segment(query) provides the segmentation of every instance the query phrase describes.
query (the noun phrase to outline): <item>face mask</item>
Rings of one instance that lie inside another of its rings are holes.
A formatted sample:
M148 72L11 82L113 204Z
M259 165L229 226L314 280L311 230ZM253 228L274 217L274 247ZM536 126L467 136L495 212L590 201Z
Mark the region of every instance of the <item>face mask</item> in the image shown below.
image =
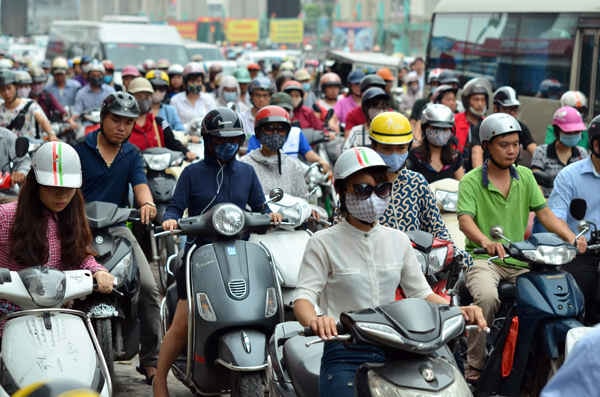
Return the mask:
M215 154L218 159L222 161L228 161L232 159L235 155L239 149L239 145L235 143L224 143L215 146L214 151L215 149Z
M304 92L309 92L311 89L311 83L309 82L307 82L302 84L303 88L306 91Z
M302 98L292 98L292 104L294 108L295 108L299 107L302 101Z
M385 155L380 153L378 153L388 167L389 171L393 172L397 172L402 168L403 168L405 163L408 156L408 151L402 154L394 153L389 155Z
M36 96L37 96L41 94L44 88L44 85L42 84L35 84L32 86L31 93Z
M111 75L105 75L103 78L104 83L106 84L110 84L113 80L113 76Z
M21 98L28 98L31 91L31 88L29 87L22 87L17 89L17 96Z
M223 98L225 102L237 102L238 95L237 92L223 92Z
M367 114L370 120L372 120L379 114L383 112L384 112L384 110L379 108L370 108L367 110Z
M140 111L141 114L144 114L149 112L151 108L152 103L152 99L147 99L143 100L139 100L137 101Z
M433 128L427 128L425 132L428 142L435 146L442 147L446 145L450 139L452 135L452 130Z
M478 111L472 107L470 105L469 110L469 112L474 115L479 117L483 117L486 113L487 111L487 107L484 107L482 111Z
M201 91L202 93L202 85L188 85L186 89L186 91L190 94L199 94Z
M570 147L575 147L580 140L581 138L582 133L572 134L566 134L561 132L560 135L560 142L564 145Z
M348 193L346 195L346 206L350 215L366 223L373 223L383 215L389 203L389 198L385 199L380 198L374 193L368 198L364 200L359 200L354 194Z
M166 92L164 91L157 91L152 94L152 98L151 99L153 104L158 104L162 102L166 94Z
M283 136L277 133L270 135L262 134L260 140L261 144L267 147L270 151L276 152L282 148L287 138L286 136Z
M91 86L98 87L100 87L101 86L103 82L103 78L101 77L97 77L99 78L91 78L88 80Z

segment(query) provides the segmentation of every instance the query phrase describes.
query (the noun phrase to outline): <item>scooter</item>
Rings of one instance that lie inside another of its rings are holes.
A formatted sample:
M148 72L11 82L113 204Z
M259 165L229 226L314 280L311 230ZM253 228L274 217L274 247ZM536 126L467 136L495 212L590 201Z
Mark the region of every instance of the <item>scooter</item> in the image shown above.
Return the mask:
M188 135L187 148L191 151L196 154L196 161L201 161L204 157L204 143L203 138L201 134L201 130L202 118L198 118L193 120L188 124L186 126L186 130Z
M104 397L112 396L112 386L110 374L90 320L84 312L63 308L65 303L88 296L93 291L94 283L91 272L87 270L62 271L42 266L28 268L18 271L0 269L0 297L20 306L23 310L8 314L3 318L5 322L3 331L0 372L0 397L8 397L20 389L33 383L53 379L78 382L84 384Z
M93 248L97 253L96 260L104 266L116 279L116 285L111 295L95 293L80 304L81 310L87 313L92 322L110 372L114 374L114 360L130 360L138 353L140 340L140 328L138 318L138 312L140 289L141 285L138 267L134 257L131 245L127 240L112 236L108 228L133 220L139 220L139 214L137 210L119 208L116 204L104 202L91 202L86 204L86 212L89 224L93 234Z
M436 200L437 205L441 213L443 221L447 227L453 242L459 248L464 249L465 245L465 239L464 235L460 230L458 219L456 215L458 198L458 193L459 181L452 178L446 178L431 183L429 186Z
M173 151L166 148L155 147L147 149L142 152L142 156L146 166L146 173L148 184L152 194L154 202L157 207L157 215L154 222L161 224L165 212L173 196L177 180L175 176L166 172L170 167L179 167L183 163L184 155L180 152ZM169 236L159 239L154 238L154 228L141 225L138 231L136 227L136 236L140 242L146 256L154 262L158 268L158 282L161 292L164 293L168 285L168 276L165 271L164 265L169 257L178 253L178 247L176 241L175 236Z
M584 327L580 320L584 310L584 298L572 275L559 269L561 266L570 262L575 258L576 248L551 233L534 233L525 241L513 242L506 238L501 227L496 226L491 229L490 234L492 238L504 241L508 256L503 259L492 257L488 261L503 261L505 266L515 266L514 259L527 263L530 271L517 277L516 285L508 282L501 282L498 288L501 306L491 326L491 332L488 338L488 355L479 380L475 386L478 396L500 395L507 396L520 396L523 391L537 396L547 381L558 369L564 359L564 353L566 334L570 329ZM468 291L462 287L461 304L468 304Z
M338 334L333 340L343 341L351 346L355 343L367 343L384 349L387 358L385 363L364 363L355 376L356 396L370 396L472 396L468 385L454 363L454 358L445 344L463 333L465 329L464 319L458 307L437 305L419 299L405 299L388 304L355 312L345 312L340 315ZM303 327L297 322L286 322L277 325L269 344L269 358L271 366L269 370L269 395L276 397L299 397L318 396L320 365L323 350L320 338L307 338L313 334L312 329Z
M9 147L3 148L7 152L8 162L0 167L0 202L4 202L15 201L18 196L20 188L18 184L13 184L11 175L14 169L14 160L15 160L28 154L29 148L29 140L25 137L17 137L11 145L13 148Z
M317 163L314 163L308 166L304 174L304 178L309 192L308 196L310 204L324 208L327 214L329 221L333 221L334 212L338 205L339 198L333 186L332 180L328 174L324 173L321 165Z
M187 349L171 368L176 377L195 393L204 395L231 392L232 396L264 396L265 385L264 380L267 363L266 344L276 324L283 320L283 305L275 268L269 255L260 245L240 239L245 233L264 232L271 226L270 215L246 212L232 203L222 203L215 206L202 215L180 219L176 233L183 233L189 237L212 241L212 243L200 246L194 243L185 254L185 271L187 283L188 325ZM164 333L171 324L177 303L177 290L175 284L168 288L161 306L161 317ZM155 234L157 238L174 232L168 231Z

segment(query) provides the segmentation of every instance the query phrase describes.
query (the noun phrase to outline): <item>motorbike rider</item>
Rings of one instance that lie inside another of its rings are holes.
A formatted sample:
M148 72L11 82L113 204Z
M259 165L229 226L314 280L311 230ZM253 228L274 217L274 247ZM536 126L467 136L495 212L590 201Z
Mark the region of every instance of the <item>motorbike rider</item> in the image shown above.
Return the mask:
M184 67L183 74L183 80L185 88L185 92L181 92L175 95L171 99L171 103L176 109L182 122L186 124L197 118L201 118L211 110L217 107L212 97L204 92L204 82L205 70L202 64L198 62L190 62Z
M433 303L446 304L445 300L432 292L421 270L408 238L403 232L381 225L377 221L387 206L393 183L386 181L387 165L374 150L364 147L347 149L340 155L334 167L335 188L340 197L341 222L314 234L308 241L300 267L294 304L294 314L302 325L311 327L318 336L325 340L324 352L321 362L319 392L321 396L355 396L354 377L357 370L364 362L384 362L385 356L381 349L367 344L358 344L347 347L341 342L330 340L337 335L336 323L341 312L363 309L394 301L396 288L400 284L409 297L425 299ZM485 321L479 308L475 306L461 308L468 321L486 328ZM325 313L319 316L314 309L317 304Z
M283 84L282 91L291 96L294 108L292 122L297 121L301 129L307 129L322 130L324 126L322 121L318 118L316 116L312 109L305 105L303 97L305 92L304 88L300 82L293 80L291 80Z
M346 118L345 130L347 134L356 126L368 125L368 124L372 118L367 121L367 116L362 105L364 99L363 95L369 88L376 87L383 89L386 93L388 97L387 101L388 107L391 111L391 98L389 93L385 91L386 83L379 75L367 75L362 79L360 84L361 94L361 106L351 110L348 114Z
M481 307L488 323L492 323L494 315L500 305L497 288L501 280L515 281L517 277L527 271L516 263L514 267L501 266L488 261L489 256L505 257L506 253L502 243L493 241L490 235L490 227L501 225L507 238L513 241L520 241L524 239L530 211L534 211L542 225L549 231L555 233L569 243L576 244L579 251L584 252L586 248L586 242L584 236L575 241L575 234L570 230L565 222L556 217L548 207L530 169L519 165L515 165L519 151L519 137L520 125L514 117L505 113L495 113L484 119L479 129L480 141L487 157L482 166L478 167L467 173L460 183L457 210L459 226L466 238L466 248L470 251L477 247L483 247L488 254L475 257L475 263L466 275L466 285L473 298L474 303ZM481 333L469 333L468 340L466 379L470 381L477 381L485 363L485 335Z
M600 172L600 116L596 116L590 123L588 128L589 144L591 154L588 158L569 164L560 171L554 181L554 187L548 201L548 205L557 217L567 222L572 231L578 232L578 222L570 215L569 208L571 200L575 198L583 198L587 204L585 219L600 226L600 203L597 191L599 185L597 176ZM572 263L565 265L563 269L572 273L585 296L585 323L590 324L597 324L600 320L600 306L598 302L597 293L599 279L597 271L598 259L598 252L590 252L583 255L578 255ZM589 232L585 237L590 238ZM590 243L597 244L597 240Z
M338 101L342 85L339 75L333 72L329 72L322 75L319 81L319 87L322 94L323 98L318 101L318 105L326 110L333 109L336 105Z
M153 91L152 98L151 96L152 106L151 111L154 115L166 120L171 127L176 131L184 131L185 128L179 117L175 108L171 105L164 102L169 85L169 76L163 71L157 69L146 73L145 78L150 81Z
M122 73L122 79L124 90L127 91L129 84L134 78L138 77L142 76L141 75L137 67L132 65L128 65L123 68Z
M273 84L269 78L265 77L258 77L249 84L248 90L252 107L245 112L240 113L240 116L246 136L249 137L254 134L254 118L259 109L270 104L271 98L275 91Z
M15 146L17 137L13 132L5 128L0 128L0 173L11 172L11 185L19 184L23 183L31 167L31 159L28 153L21 157L16 157ZM12 161L12 168L10 165ZM8 201L13 201L9 199Z
M309 108L314 109L313 105L317 104L317 98L314 92L312 91L311 76L306 69L298 69L294 74L294 80L299 82L302 86L304 92L303 99L303 104Z
M169 88L167 92L168 99L171 99L175 95L181 92L184 92L185 90L183 79L183 75L184 67L178 64L173 64L168 67L167 73L169 77Z
M235 157L245 137L241 121L236 113L227 108L219 107L209 112L202 121L202 135L205 141L205 154L204 159L185 168L179 179L171 202L164 216L163 226L164 230L174 230L177 226L177 219L181 218L186 207L190 216L200 215L218 203L230 202L242 208L249 206L255 211L261 212L268 210L265 206L265 198L260 183L252 166L238 161ZM153 385L154 397L163 397L168 395L167 376L171 366L186 344L188 307L186 288L185 266L180 266L176 274L178 296L178 300L172 323L163 339L159 356L157 372ZM282 217L278 214L271 214L272 222L280 222ZM187 249L194 243L188 240ZM208 243L205 241L195 241L196 244Z
M461 98L465 111L457 114L455 117L455 133L457 141L457 150L463 154L464 160L464 167L467 172L472 169L482 165L483 161L483 153L482 142L480 143L478 139L479 135L478 130L481 122L486 113L491 90L489 81L479 78L475 78L468 81L462 89Z
M123 91L123 86L119 84L117 84L114 80L114 76L115 68L114 63L110 60L107 59L102 61L102 64L105 70L105 74L103 78L104 83L112 87L117 91Z
M210 93L214 93L217 91L218 87L216 80L217 75L223 72L223 69L220 63L214 63L209 66L208 71L208 81L205 87L206 87L206 92Z
M252 80L249 73L247 69L243 67L240 67L234 71L233 76L237 79L240 89L240 97L242 102L249 108L253 107L252 106L248 92L248 87Z
M334 111L341 124L345 126L347 114L353 109L361 105L361 96L360 83L364 76L363 72L359 70L354 70L347 75L347 82L349 86L349 92L347 96L339 100L334 107Z
M246 68L250 75L250 78L253 80L259 77L260 75L261 70L260 65L257 65L259 64L252 62L254 63L249 63L246 67Z
M46 90L44 88L48 79L48 77L40 67L32 67L29 72L32 79L31 92L30 90L29 98L35 100L40 106L46 115L50 122L61 122L66 119L67 113L64 108L52 94ZM72 128L76 128L76 124L72 124Z
M138 149L128 140L140 111L136 100L131 94L123 92L109 94L102 103L100 129L87 135L84 142L78 144L75 148L80 155L83 171L83 194L87 202L98 201L110 202L122 207L128 207L129 186L132 186L135 201L140 210L141 223L148 224L157 214L156 206L153 202L152 195L146 180L144 163ZM150 382L154 375L160 339L159 291L148 262L142 250L130 229L123 225L118 225L110 228L109 232L116 237L126 239L132 246L134 258L139 270L141 286L139 315L140 319L140 366L138 370L146 376L146 381Z
M405 77L405 83L407 87L407 91L400 96L399 107L400 111L404 114L409 115L416 101L422 98L422 91L419 85L419 77L415 71L410 71Z
M218 106L226 106L229 104L233 104L234 110L241 113L246 112L250 109L242 100L240 87L236 78L232 76L226 75L221 78L219 87L216 93L217 102Z
M66 59L62 57L57 57L53 59L51 66L51 73L53 77L52 81L46 86L46 90L53 95L59 101L62 106L73 106L75 102L75 97L77 92L81 86L79 82L73 79L67 77L68 63Z
M362 111L366 116L366 123L354 126L347 134L346 142L344 143L344 147L365 146L369 146L370 142L368 130L370 124L377 114L390 110L389 100L389 96L381 87L370 87L362 95L361 107Z
M183 153L188 161L193 161L196 157L196 153L190 151L178 140L174 136L172 129L167 121L159 117L155 117L151 111L153 91L153 87L147 79L139 76L130 82L128 92L135 97L140 112L138 116L128 140L134 145L142 151L154 147L165 147L171 150Z
M255 137L259 140L261 145L258 150L253 150L243 157L241 161L252 165L266 195L274 188L279 187L286 193L299 197L306 197L308 190L303 177L305 169L297 160L285 154L282 149L288 137L291 127L291 123L288 111L282 107L274 105L269 105L259 110L255 117Z
M413 149L409 152L408 163L408 168L421 174L425 177L428 183L431 183L444 178L451 178L459 180L464 176L463 159L461 155L453 148L454 142L453 138L454 114L451 109L444 105L440 104L429 104L422 113L421 126L424 132L422 144Z
M536 148L530 166L535 176L537 170L543 171L543 177L538 177L538 182L546 198L549 197L553 187L553 182L559 172L567 165L583 159L588 156L586 149L577 145L581 138L582 134L586 127L579 112L576 109L569 106L563 106L555 111L552 124L554 128L555 140L550 144L543 144Z
M378 69L376 74L384 80L385 84L385 90L390 97L390 105L393 110L398 111L399 109L399 104L395 98L393 90L394 86L394 78L392 73L390 69L386 67Z
M588 112L588 102L586 96L581 91L572 90L564 92L560 99L560 103L561 107L566 106L570 106L576 109L580 113L582 118L585 119ZM555 139L555 133L553 125L549 124L547 127L545 139L544 143L549 144L553 143ZM583 130L580 141L576 145L582 147L589 151L588 142L589 142L587 130Z
M20 192L18 201L0 205L0 267L12 270L20 270L27 267L45 265L51 268L64 270L78 268L90 270L98 284L98 292L111 293L113 285L113 276L93 258L92 237L85 215L83 196L81 192L82 176L80 161L76 151L66 143L58 142L48 142L41 146L35 153L25 182ZM0 300L0 311L2 315L19 310L19 307L5 300Z
M105 71L103 66L100 62L94 61L88 65L87 79L88 83L77 92L75 99L75 103L73 107L73 119L77 119L82 114L88 111L101 108L104 99L110 94L115 92L114 88L104 83L104 77Z
M48 140L56 140L56 136L53 131L49 121L40 106L33 100L26 97L19 96L17 91L15 71L10 70L0 70L0 97L4 100L0 107L0 126L8 129L12 131L18 136L36 137L36 124L39 124L42 130L46 132Z

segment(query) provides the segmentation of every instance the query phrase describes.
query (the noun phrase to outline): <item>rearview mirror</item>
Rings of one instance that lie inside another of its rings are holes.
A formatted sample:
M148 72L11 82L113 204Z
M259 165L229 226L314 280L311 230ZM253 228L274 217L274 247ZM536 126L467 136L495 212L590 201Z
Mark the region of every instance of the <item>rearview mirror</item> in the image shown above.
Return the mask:
M15 152L17 157L21 157L27 154L29 150L29 139L25 137L18 137L15 142Z
M581 198L575 198L571 200L569 208L570 213L572 217L576 220L580 221L584 219L587 209L587 204L585 200Z

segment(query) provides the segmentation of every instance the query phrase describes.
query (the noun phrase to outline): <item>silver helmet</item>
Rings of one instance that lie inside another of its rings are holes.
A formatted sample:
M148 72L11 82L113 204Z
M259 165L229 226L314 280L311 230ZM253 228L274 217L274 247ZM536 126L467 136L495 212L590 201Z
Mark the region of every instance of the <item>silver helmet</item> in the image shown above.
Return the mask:
M435 104L429 103L424 109L422 113L421 120L422 126L429 125L434 127L445 128L452 128L454 124L454 114L450 108L442 104Z
M512 87L508 86L502 86L495 91L493 95L493 104L503 107L507 107L520 106L520 101L518 100L516 91Z
M489 141L498 136L509 134L521 131L521 127L518 121L512 116L506 113L494 113L484 119L481 123L479 130L479 135L481 144L487 141Z

